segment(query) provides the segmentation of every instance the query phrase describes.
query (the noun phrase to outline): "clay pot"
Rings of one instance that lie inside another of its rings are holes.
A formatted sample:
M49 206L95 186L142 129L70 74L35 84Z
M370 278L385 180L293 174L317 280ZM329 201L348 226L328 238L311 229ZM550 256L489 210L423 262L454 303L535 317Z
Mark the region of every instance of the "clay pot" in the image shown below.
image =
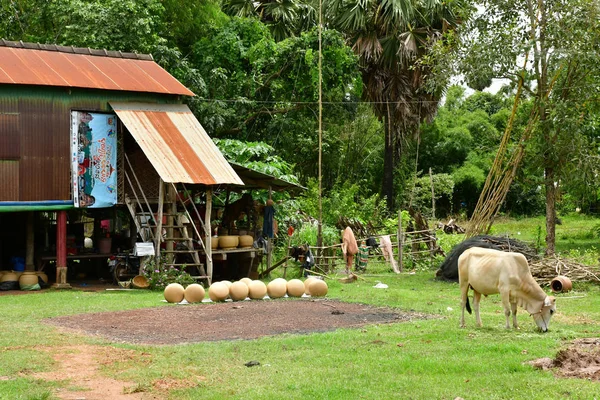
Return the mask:
M184 292L185 290L181 284L175 283L170 283L164 290L164 297L167 302L172 303L177 303L181 302L184 298Z
M247 277L245 277L240 279L240 282L242 282L249 286L250 284L253 280Z
M12 271L4 271L4 272L0 277L0 282L17 281L18 281L18 277L16 273Z
M309 288L308 289L311 296L315 297L319 297L324 296L326 295L328 291L328 287L325 281L324 281L320 279L315 279L309 284Z
M254 280L249 285L248 284L249 292L248 296L252 299L263 299L267 293L267 286L262 281L258 280Z
M309 288L310 284L318 278L312 277L308 277L304 282L305 290L305 294L310 295Z
M19 285L21 289L21 290L28 289L34 285L38 284L38 276L36 272L34 271L24 271L19 278Z
M211 239L211 249L215 250L216 249L218 248L219 244L219 237L217 236L213 236Z
M209 288L208 293L209 291L209 297L213 302L224 301L228 297L229 293L229 289L225 283L221 282L214 282Z
M194 283L189 285L185 288L184 295L185 300L189 303L193 303L200 302L204 299L205 295L205 291L204 287L199 284Z
M246 283L239 281L235 281L229 288L229 294L232 300L235 301L240 301L246 299L247 296L248 298L249 289L248 285Z
M254 243L253 237L250 235L241 235L243 236L239 236L239 247L244 248L249 248L253 246L253 241Z
M267 284L267 293L270 298L280 298L285 296L287 291L287 281L282 278L277 278Z
M44 283L48 283L48 278L47 274L42 271L37 271L37 275L41 278Z
M219 248L224 249L230 249L237 248L239 243L239 236L228 235L226 236L220 236L219 239Z
M557 293L562 292L569 292L572 288L572 283L570 279L568 277L564 276L557 276L552 280L550 285L553 292Z
M304 284L301 280L297 279L291 279L291 280L287 282L287 292L288 296L293 297L300 297L304 294L305 290L305 288Z

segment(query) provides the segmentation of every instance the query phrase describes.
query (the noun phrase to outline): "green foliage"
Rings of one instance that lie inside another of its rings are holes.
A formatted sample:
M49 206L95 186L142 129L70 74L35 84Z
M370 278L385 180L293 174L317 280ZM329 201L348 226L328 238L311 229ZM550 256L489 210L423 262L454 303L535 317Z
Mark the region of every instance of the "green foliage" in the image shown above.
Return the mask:
M181 267L170 265L163 259L156 262L154 258L144 265L143 274L147 279L152 290L163 290L168 285L172 283L177 283L185 287L190 284L197 282L191 276L190 274L185 271L185 266Z
M291 238L291 246L298 246L306 244L310 246L316 246L318 234L318 226L314 223L302 223L294 232ZM341 235L339 230L331 226L323 224L322 228L323 238L323 246L329 246L341 243Z
M444 215L450 212L450 206L454 189L454 179L448 174L434 174L430 179L430 175L425 175L417 179L414 189L413 196L413 206L422 213L426 215L431 215L432 209L432 179L433 181L433 188L436 204L436 209L440 206L439 202L441 202L446 208Z

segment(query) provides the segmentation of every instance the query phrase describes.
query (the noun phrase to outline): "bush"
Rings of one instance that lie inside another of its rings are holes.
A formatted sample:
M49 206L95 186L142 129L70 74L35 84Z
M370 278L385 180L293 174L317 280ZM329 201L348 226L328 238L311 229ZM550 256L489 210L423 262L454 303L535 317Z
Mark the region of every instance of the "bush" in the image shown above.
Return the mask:
M195 283L195 279L191 277L191 275L185 271L185 266L179 267L167 264L164 259L159 260L158 263L153 259L145 265L143 270L143 274L148 280L151 290L163 290L169 283L178 283L185 287L191 283Z

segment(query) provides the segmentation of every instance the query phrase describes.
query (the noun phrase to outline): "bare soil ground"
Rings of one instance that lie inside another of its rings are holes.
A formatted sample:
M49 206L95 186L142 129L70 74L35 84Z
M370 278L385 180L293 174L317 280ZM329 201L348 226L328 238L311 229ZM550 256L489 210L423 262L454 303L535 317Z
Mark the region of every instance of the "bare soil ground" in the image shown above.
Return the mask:
M560 350L557 354L555 359L543 358L531 361L530 364L537 368L544 370L553 370L556 376L580 378L596 381L600 381L600 338L585 338L575 340L565 348Z
M48 324L92 335L100 336L112 341L142 344L174 344L226 340L250 339L287 333L301 334L305 333L330 331L338 328L359 327L367 324L388 323L433 318L429 315L386 308L378 308L360 304L323 299L302 298L296 299L261 300L183 305L175 304L168 306L116 312L84 314L60 317L44 320Z

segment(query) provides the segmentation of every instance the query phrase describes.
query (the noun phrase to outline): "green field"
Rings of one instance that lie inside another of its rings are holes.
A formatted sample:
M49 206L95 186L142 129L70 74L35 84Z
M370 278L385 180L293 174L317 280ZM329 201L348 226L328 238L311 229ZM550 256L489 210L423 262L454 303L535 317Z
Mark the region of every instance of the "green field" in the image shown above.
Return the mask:
M467 316L467 328L459 329L460 306L458 285L433 280L434 269L422 268L397 275L390 273L381 262L371 262L364 278L352 284L344 284L329 279L329 298L428 313L438 318L303 335L285 335L248 341L213 342L170 346L142 346L110 343L74 334L62 334L41 322L45 318L62 315L161 306L162 293L149 291L109 292L51 291L26 295L0 296L1 349L0 354L0 399L51 399L55 389L74 390L68 381L46 381L32 377L32 373L53 370L52 358L48 352L39 350L40 346L55 347L70 344L86 343L131 350L135 356L102 366L99 373L135 383L131 391L158 398L181 399L380 399L452 399L459 397L466 399L598 399L599 383L583 379L556 379L552 372L534 369L525 362L544 357L554 358L558 350L576 338L600 336L600 285L575 283L573 292L557 295L557 311L547 334L536 332L532 319L522 309L519 315L521 330L504 330L504 317L498 295L482 299L483 328L476 328L473 316ZM557 247L561 252L580 253L582 258L597 260L595 241L588 233L599 221L580 217L564 218L557 232ZM521 232L522 240L535 241L538 223L543 224L543 219L499 221L493 234ZM187 382L169 391L157 392L152 384L160 380ZM444 247L460 241L460 237L441 236ZM247 368L243 363L257 359L262 366ZM372 288L379 281L389 285L387 289Z

